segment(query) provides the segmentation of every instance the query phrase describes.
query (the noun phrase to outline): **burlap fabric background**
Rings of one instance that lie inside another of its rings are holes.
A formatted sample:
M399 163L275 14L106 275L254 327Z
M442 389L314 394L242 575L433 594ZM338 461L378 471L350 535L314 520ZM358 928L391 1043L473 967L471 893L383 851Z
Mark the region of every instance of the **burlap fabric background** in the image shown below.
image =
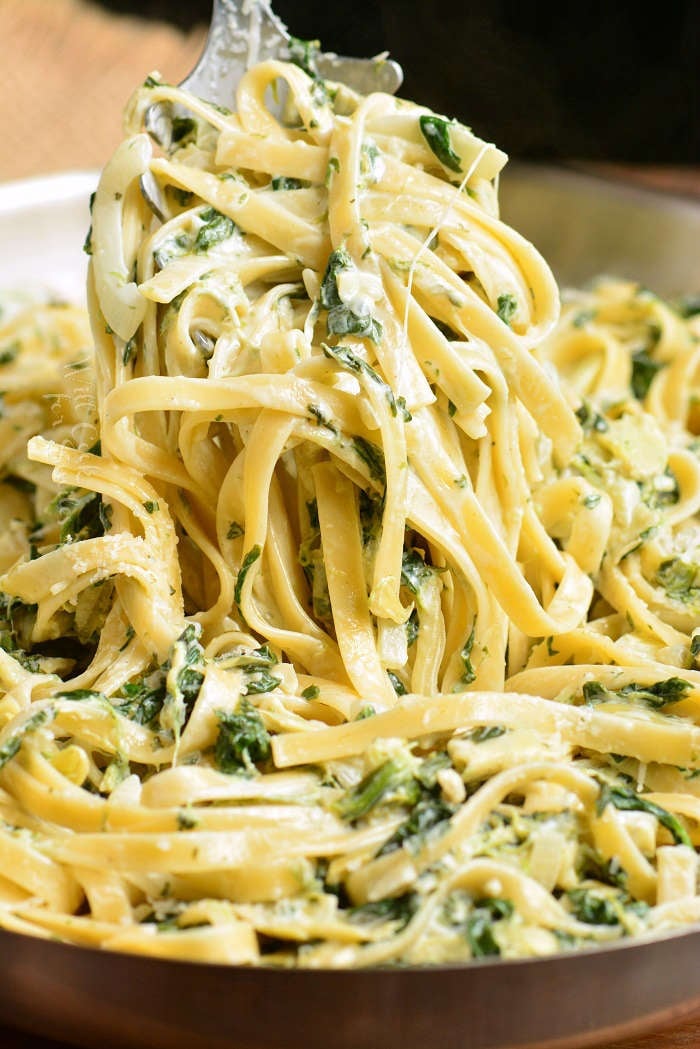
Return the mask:
M108 13L86 0L0 0L0 176L2 180L65 170L102 166L120 139L122 109L132 90L155 68L168 80L175 83L187 73L200 54L205 34L203 28L186 35L166 25Z

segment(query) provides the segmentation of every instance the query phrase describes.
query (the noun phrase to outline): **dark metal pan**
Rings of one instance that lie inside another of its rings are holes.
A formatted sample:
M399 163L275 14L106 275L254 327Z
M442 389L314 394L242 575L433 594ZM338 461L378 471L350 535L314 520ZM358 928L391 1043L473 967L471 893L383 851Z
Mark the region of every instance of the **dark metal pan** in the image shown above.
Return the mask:
M470 966L444 968L329 971L249 969L168 961L102 952L6 933L0 934L4 978L0 982L0 1018L35 1033L67 1040L90 1049L507 1049L563 1049L634 1034L677 1020L700 1005L700 930L649 942L622 944L607 949L537 960L484 962Z
M700 1006L700 931L694 930L652 941L620 944L606 949L537 960L485 962L463 967L369 971L274 971L183 963L94 951L0 931L3 973L0 983L0 1023L94 1049L519 1049L562 1049L640 1033L678 1020ZM582 284L601 272L634 278L663 295L700 291L700 205L570 172L520 165L507 172L502 179L503 215L542 250L562 283ZM87 214L82 200L89 178L78 178L72 196L63 182L52 204L50 180L42 180L41 198L46 216L47 257L55 274L55 254L65 247L67 269L74 265ZM26 245L26 226L20 209L4 207L0 198L0 234L11 259L13 237ZM33 270L50 283L51 272L42 273L41 260L32 260ZM36 216L36 205L25 199L23 204Z
M502 218L532 241L552 267L561 285L580 286L601 274L634 280L663 297L700 291L700 204L693 200L559 168L510 163L501 175L500 194Z

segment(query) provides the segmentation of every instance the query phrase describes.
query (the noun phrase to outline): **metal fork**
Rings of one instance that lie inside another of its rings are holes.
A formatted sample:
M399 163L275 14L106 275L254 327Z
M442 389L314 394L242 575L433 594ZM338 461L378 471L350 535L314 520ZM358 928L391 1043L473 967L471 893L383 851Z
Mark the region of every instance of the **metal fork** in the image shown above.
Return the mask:
M257 62L272 58L285 60L290 58L290 44L294 41L285 25L273 11L268 0L213 0L211 24L203 53L194 69L180 84L183 89L216 104L230 107L239 81L246 70ZM377 91L394 93L402 83L403 73L399 64L383 56L367 59L339 56L333 53L318 52L315 57L319 77L343 83L362 94L368 94ZM173 108L157 104L148 110L145 121L147 131L163 146L169 145L172 127Z

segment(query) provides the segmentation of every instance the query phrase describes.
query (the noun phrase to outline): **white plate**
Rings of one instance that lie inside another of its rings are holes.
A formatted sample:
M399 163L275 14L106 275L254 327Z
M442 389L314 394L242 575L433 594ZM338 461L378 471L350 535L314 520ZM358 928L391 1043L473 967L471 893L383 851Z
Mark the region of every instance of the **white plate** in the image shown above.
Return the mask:
M89 208L90 193L96 188L98 175L94 172L71 172L62 174L0 184L0 288L18 293L43 294L77 304L84 304L87 257L82 248L90 223Z

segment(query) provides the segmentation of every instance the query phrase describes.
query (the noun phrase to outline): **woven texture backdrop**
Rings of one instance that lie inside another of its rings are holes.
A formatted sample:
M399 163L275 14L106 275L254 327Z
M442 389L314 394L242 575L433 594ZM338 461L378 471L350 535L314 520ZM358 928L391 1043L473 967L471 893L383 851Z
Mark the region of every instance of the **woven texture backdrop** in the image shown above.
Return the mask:
M205 32L201 29L185 34L164 24L109 14L86 0L0 0L0 74L3 133L0 142L0 180L103 165L121 138L121 111L134 88L155 68L171 83L183 78L201 53Z

